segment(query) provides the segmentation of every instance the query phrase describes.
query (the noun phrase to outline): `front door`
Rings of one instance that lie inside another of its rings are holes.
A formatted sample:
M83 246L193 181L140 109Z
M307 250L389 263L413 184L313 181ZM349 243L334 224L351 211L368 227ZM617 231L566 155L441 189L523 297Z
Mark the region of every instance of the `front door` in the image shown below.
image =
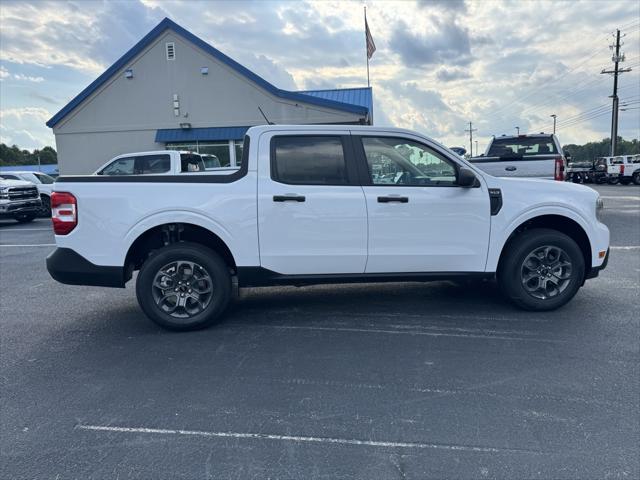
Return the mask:
M349 136L341 132L322 131L315 135L305 131L304 135L292 133L265 134L260 138L259 149L258 209L260 258L262 267L283 274L355 274L364 272L367 256L367 222L366 203L362 189L357 183Z
M456 173L460 165L432 147L412 139L378 135L353 137L356 148L365 159L369 175L369 185L363 186L367 204L369 223L368 227L369 237L367 273L438 272L482 272L485 268L490 232L490 209L489 196L485 185L480 183L474 188L464 188L456 185Z

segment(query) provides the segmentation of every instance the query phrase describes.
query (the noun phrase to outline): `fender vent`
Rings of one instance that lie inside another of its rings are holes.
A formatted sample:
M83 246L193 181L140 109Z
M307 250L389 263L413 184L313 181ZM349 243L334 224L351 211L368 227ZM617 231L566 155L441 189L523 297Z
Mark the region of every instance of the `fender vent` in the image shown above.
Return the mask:
M503 203L501 189L489 188L490 204L490 210L492 217L498 214L502 207Z

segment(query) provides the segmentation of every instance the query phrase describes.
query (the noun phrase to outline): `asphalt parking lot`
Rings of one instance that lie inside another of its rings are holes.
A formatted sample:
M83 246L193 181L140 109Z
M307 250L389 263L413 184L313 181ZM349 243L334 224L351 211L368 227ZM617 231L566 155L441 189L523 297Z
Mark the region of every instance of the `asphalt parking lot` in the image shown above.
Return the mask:
M363 478L640 478L640 314L640 186L597 186L606 203L605 220L611 230L613 247L608 269L586 285L569 305L557 311L544 314L522 312L505 303L492 285L461 287L448 282L257 289L245 291L224 322L208 330L179 334L162 331L143 316L136 303L132 281L125 290L64 286L50 279L43 264L54 242L48 219L25 225L0 221L1 435L0 477L22 479Z

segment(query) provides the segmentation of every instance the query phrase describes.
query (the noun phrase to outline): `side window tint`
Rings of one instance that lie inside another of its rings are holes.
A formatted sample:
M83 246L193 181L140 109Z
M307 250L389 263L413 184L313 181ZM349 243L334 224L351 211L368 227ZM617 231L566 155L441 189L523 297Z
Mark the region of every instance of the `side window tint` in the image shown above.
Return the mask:
M407 139L387 137L362 137L362 142L367 160L373 185L431 186L452 186L456 184L456 170L454 164L443 156L425 145Z
M170 168L170 156L162 154L163 155L146 155L137 157L136 172L143 174L157 174L169 172Z
M277 181L289 184L320 185L348 185L344 150L340 136L280 136L273 139L274 144L273 155L271 160L272 178Z
M185 173L194 172L205 172L205 165L203 161L201 156L197 154L181 154L181 171Z
M135 157L124 157L116 160L103 169L100 173L102 175L130 175L134 174Z

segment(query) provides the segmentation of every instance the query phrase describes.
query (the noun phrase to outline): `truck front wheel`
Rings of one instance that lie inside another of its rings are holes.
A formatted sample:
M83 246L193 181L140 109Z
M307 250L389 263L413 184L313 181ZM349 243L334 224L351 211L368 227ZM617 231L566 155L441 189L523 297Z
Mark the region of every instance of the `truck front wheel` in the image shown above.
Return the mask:
M574 240L562 233L554 230L541 228L525 231L510 242L498 268L498 281L503 292L514 304L527 310L538 311L552 310L562 306L572 299L582 284L585 270L585 261L581 250Z
M196 243L179 242L155 251L141 267L136 284L136 295L141 308L150 319L164 328L179 331L195 330L207 327L219 320L229 303L231 296L231 278L229 269L220 256L212 250Z

